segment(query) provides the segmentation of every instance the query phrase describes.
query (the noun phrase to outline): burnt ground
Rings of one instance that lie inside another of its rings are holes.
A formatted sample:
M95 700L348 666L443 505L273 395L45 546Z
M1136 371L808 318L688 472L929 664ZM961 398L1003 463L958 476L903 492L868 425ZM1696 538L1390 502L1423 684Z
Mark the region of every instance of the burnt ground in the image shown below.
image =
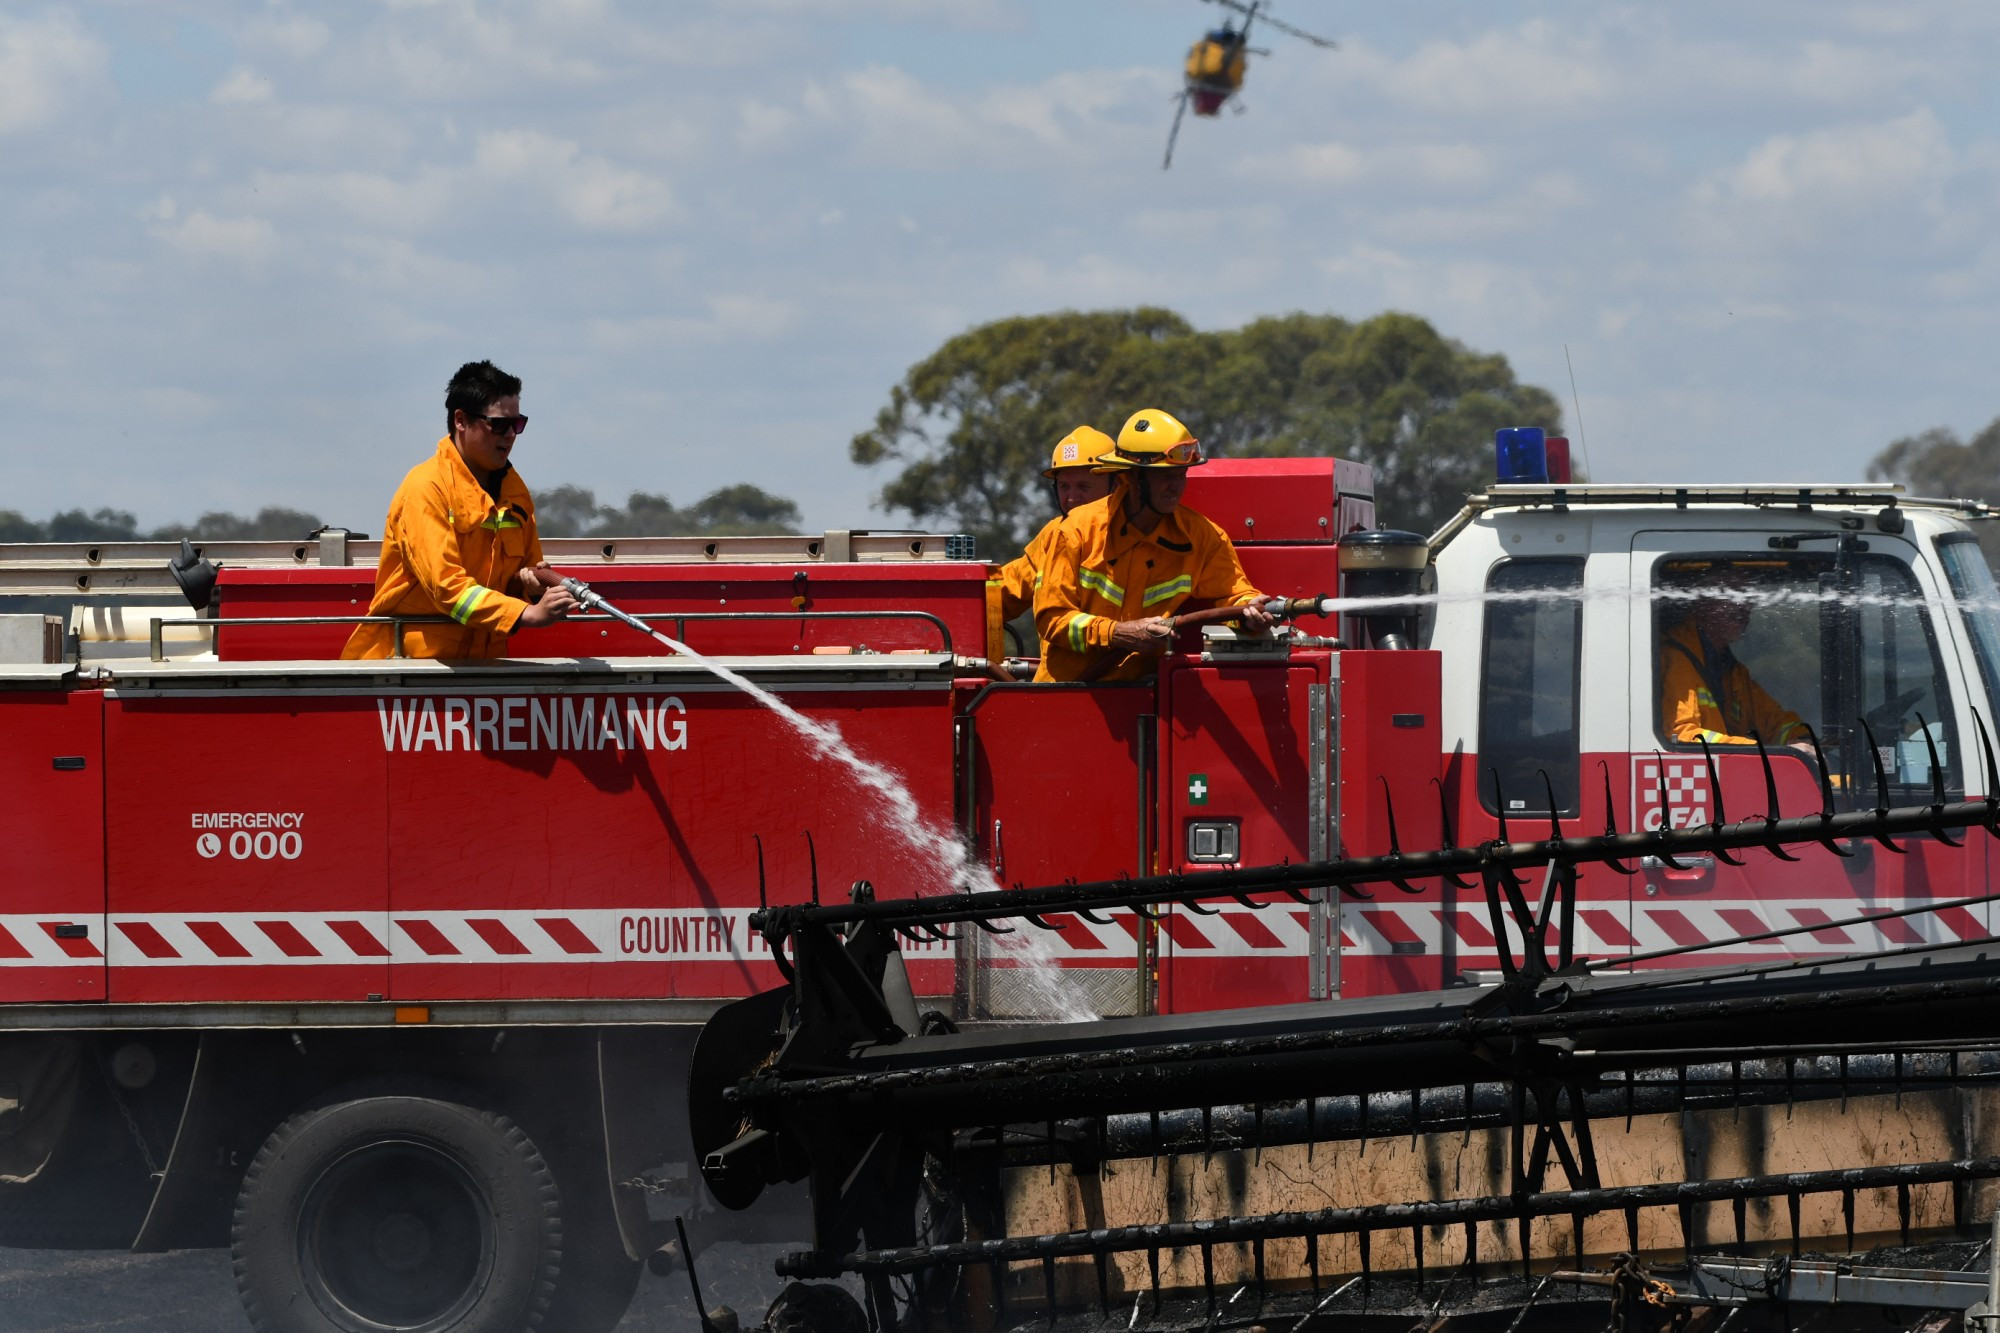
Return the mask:
M70 1333L81 1330L142 1330L153 1333L246 1333L250 1329L238 1305L227 1251L208 1250L139 1255L122 1252L0 1250L0 1333ZM743 1315L746 1326L757 1322L781 1284L770 1269L777 1256L791 1246L718 1245L704 1255L699 1265L710 1303L725 1300ZM686 1274L663 1278L645 1273L627 1318L619 1325L620 1333L686 1333L694 1324Z

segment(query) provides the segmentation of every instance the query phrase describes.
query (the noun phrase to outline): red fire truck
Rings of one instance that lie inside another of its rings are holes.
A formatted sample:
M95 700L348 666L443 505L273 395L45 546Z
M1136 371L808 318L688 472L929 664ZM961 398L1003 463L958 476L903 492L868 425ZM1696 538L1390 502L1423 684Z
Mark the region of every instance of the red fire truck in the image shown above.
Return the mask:
M0 547L0 788L13 815L0 866L0 1244L153 1249L232 1244L245 1308L258 1329L610 1328L675 1213L711 1222L685 1144L682 1076L695 1028L718 1004L780 983L750 911L867 882L882 896L950 891L945 868L910 845L868 786L705 666L599 616L517 636L505 661L336 660L372 589L375 544L333 529L300 544L215 544L213 595L175 607L166 545ZM950 538L910 533L546 543L556 566L753 681L901 777L920 813L1009 885L1475 843L1512 829L1705 820L1762 807L1766 784L1754 748L1689 749L1660 730L1660 645L1703 577L1734 570L1771 591L1736 654L1820 735L1831 780L1795 749L1773 758L1785 813L1876 797L1875 765L1895 804L1981 784L1977 737L2000 685L2000 623L1970 504L1909 500L1888 487L1611 487L1542 480L1490 488L1431 540L1375 531L1368 470L1331 460L1216 461L1196 475L1187 500L1229 531L1258 587L1286 596L1409 586L1423 597L1253 637L1213 628L1184 639L1151 682L1049 686L999 680L990 668L1024 646L988 612L987 569ZM1478 897L1423 882L1376 899L1061 922L1036 968L977 939L910 949L914 988L962 1020L1189 1010L1478 983L1498 962ZM1988 881L1984 843L1882 852L1586 872L1577 950L1596 958L1970 893ZM1743 947L1810 953L1988 931L1981 908Z

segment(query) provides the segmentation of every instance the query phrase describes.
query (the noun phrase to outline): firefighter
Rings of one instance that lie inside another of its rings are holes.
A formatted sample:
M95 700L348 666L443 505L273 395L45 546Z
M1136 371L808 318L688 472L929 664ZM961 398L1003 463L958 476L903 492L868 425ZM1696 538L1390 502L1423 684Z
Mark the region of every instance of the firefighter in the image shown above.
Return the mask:
M998 623L1003 625L1032 608L1059 522L1077 507L1106 497L1113 487L1112 475L1096 470L1097 463L1116 446L1107 434L1085 424L1074 429L1054 447L1050 466L1041 474L1052 481L1057 513L1028 543L1022 555L998 569L988 583L998 588Z
M1809 729L1799 715L1782 707L1734 656L1733 645L1744 637L1754 611L1742 587L1711 582L1711 590L1698 597L1682 619L1662 636L1662 728L1671 739L1683 743L1754 745L1760 736L1767 745L1790 745L1809 750Z
M434 455L407 473L388 510L369 616L449 617L455 624L404 625L403 650L406 656L436 658L489 658L505 656L508 637L516 628L548 625L577 605L543 560L530 492L511 467L510 454L528 419L520 413L521 381L487 361L464 364L449 382L446 398L448 435L439 441ZM391 626L365 623L355 629L341 655L348 660L392 657Z
M1180 505L1190 469L1203 461L1198 442L1182 423L1164 410L1148 408L1133 414L1097 468L1114 476L1114 490L1105 500L1074 509L1058 526L1034 606L1043 654L1037 681L1133 680L1144 676L1174 641L1176 613L1189 602L1242 607L1238 619L1251 629L1263 630L1275 622L1262 606L1264 598L1248 581L1227 535L1207 517Z

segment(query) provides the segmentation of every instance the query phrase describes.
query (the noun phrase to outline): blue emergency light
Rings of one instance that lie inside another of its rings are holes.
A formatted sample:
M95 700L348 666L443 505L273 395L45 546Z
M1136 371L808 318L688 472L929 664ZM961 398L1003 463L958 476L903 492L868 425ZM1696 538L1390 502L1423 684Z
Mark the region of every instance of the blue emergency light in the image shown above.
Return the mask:
M1496 429L1495 440L1497 482L1503 484L1546 484L1550 482L1546 431L1535 426Z

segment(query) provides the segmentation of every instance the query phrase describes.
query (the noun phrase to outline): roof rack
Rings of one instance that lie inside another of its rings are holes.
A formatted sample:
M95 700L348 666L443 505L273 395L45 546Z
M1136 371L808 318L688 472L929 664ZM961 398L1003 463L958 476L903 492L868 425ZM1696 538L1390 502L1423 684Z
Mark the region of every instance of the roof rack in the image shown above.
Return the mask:
M739 536L543 538L545 558L557 566L789 564L925 562L974 559L971 537L912 531L827 531L822 533ZM180 596L167 562L179 553L179 541L130 541L126 542L0 543L0 596ZM379 562L381 542L335 527L298 541L192 541L197 553L223 567L277 568L374 567Z
M1538 484L1497 484L1467 497L1465 505L1429 541L1433 552L1480 513L1505 508L1555 508L1656 505L1678 507L1737 506L1810 510L1816 507L1877 508L1887 505L1947 511L1968 519L2000 518L2000 507L1970 499L1907 496L1901 483L1858 483L1827 485L1768 483L1729 485L1687 485L1602 483Z

